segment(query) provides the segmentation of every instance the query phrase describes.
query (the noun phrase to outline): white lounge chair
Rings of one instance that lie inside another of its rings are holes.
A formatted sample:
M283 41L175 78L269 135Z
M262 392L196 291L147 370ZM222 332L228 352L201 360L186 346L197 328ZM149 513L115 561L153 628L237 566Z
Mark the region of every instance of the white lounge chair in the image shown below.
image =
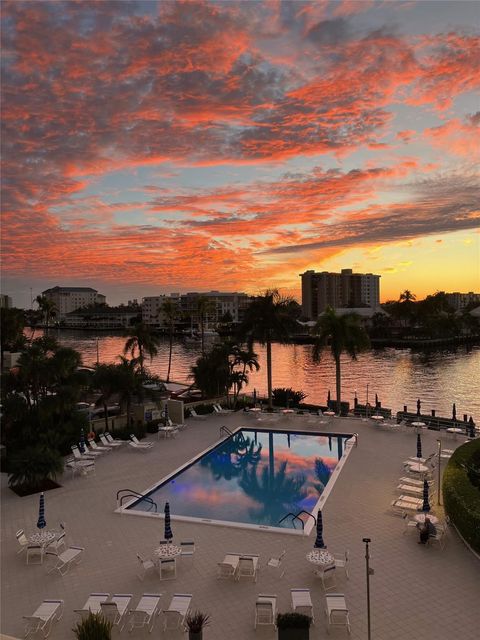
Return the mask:
M242 578L252 578L256 583L257 579L259 556L254 555L250 556L240 556L239 561L237 573L237 580L240 580Z
M122 445L126 443L128 441L119 439L113 437L110 433L106 431L105 434L105 436L109 443L119 444Z
M52 556L56 558L55 564L49 569L48 573L51 573L56 570L63 576L68 572L72 564L79 564L81 560L84 551L84 547L71 546L58 555L54 552L51 552L47 550L46 555Z
M328 625L333 626L346 626L349 634L350 632L350 627L349 614L344 595L337 593L330 594L326 594L326 607L325 612L327 616Z
M94 461L97 456L94 455L90 453L84 453L83 455L77 445L72 445L71 448L75 460L90 461Z
M204 420L208 417L205 415L201 414L197 414L194 408L193 407L189 409L190 413L190 417L191 417L198 420Z
M400 496L400 498L391 502L391 506L394 511L400 512L399 515L403 516L405 510L416 511L422 510L421 509L422 504L413 503L409 501L401 499L408 496Z
M189 557L193 559L195 552L195 543L192 541L181 541L180 544L181 552L180 557Z
M176 579L176 558L169 558L167 559L161 559L159 562L159 570L160 580Z
M98 445L94 439L88 439L87 443L89 447L90 447L92 452L99 452L102 454L111 452L111 447L104 446Z
M138 447L143 448L152 448L154 444L153 442L140 442L134 434L130 434L130 438L133 443Z
M105 434L99 434L99 437L101 442L104 447L108 447L112 450L116 449L122 446L123 442L119 441L120 442L110 442L107 438Z
M233 412L234 411L230 409L226 409L222 408L220 404L216 403L212 405L215 412L216 413L220 415L227 415Z
M117 626L120 632L121 632L125 625L128 613L128 607L132 598L132 594L114 594L110 601L100 603L101 611L104 618L110 621L112 625Z
M16 533L16 537L18 542L20 546L20 548L17 552L17 554L20 554L25 551L25 550L29 544L29 542L26 536L25 535L24 530L18 530Z
M150 559L144 558L139 554L137 554L137 559L139 563L140 567L140 573L137 574L139 579L143 581L148 571L152 570L152 569L156 570L156 566L154 562Z
M96 472L95 463L94 459L85 459L83 460L77 459L73 458L67 459L65 463L65 467L71 469L72 473L72 479L77 471L83 476L87 476L91 472L94 476Z
M162 594L143 594L135 609L130 610L131 617L129 623L129 631L131 631L135 628L140 628L147 627L149 632L151 633L155 623L155 619L161 612L159 607Z
M272 626L275 630L276 626L277 595L258 594L255 606L255 629L259 626Z
M41 632L46 639L50 633L53 623L61 619L63 614L64 600L44 600L42 603L31 616L23 616L28 621L25 630L25 639L31 634Z
M236 573L236 566L228 562L218 562L217 565L217 578L222 579L226 579L233 578L234 580Z
M164 610L164 630L169 630L180 629L184 625L185 619L189 611L192 598L192 594L174 594L174 595L167 610Z
M110 595L109 593L100 593L91 593L89 596L82 609L73 610L75 613L79 614L82 618L87 617L90 613L97 614L101 612L101 603L105 602L109 599Z
M312 620L314 622L313 606L311 598L310 590L305 588L297 589L291 589L291 593L292 607L293 611L299 613L309 616Z
M280 578L284 577L285 571L285 570L281 571L282 563L284 558L286 554L286 550L285 550L277 557L270 557L265 566L277 569L280 571Z

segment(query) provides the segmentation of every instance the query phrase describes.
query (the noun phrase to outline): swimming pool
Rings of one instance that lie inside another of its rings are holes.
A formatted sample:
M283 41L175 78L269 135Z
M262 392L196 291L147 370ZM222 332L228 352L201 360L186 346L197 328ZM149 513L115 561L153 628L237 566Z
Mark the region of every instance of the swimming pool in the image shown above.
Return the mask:
M309 533L314 523L312 517L301 515L305 525L304 532L301 521L290 516L284 519L288 513L313 512L323 505L339 469L351 448L344 445L350 434L324 434L296 431L274 431L240 428L231 435L168 476L143 493L156 503L159 514L163 512L164 502L169 501L173 519L192 520L211 523L291 532ZM123 512L152 516L151 502L135 500L127 504Z

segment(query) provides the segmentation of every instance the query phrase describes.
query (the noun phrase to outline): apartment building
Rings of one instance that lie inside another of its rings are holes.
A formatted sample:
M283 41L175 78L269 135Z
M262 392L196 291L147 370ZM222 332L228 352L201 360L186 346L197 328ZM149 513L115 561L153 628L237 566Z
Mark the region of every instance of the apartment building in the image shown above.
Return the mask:
M162 311L162 306L166 300L171 300L179 306L180 300L180 294L176 293L171 293L170 295L148 296L143 298L141 304L142 318L142 322L147 325L158 328L166 325L166 320Z
M341 273L307 271L300 275L302 282L302 314L310 320L316 320L320 314L324 312L327 306L334 308L359 308L364 307L377 308L380 303L380 289L379 284L380 276L371 273L363 274L353 273L352 269L342 269Z
M137 306L128 306L122 305L117 307L111 307L103 306L78 309L69 313L65 316L64 323L65 327L78 328L101 329L121 329L130 327L138 322L141 309Z
M13 306L11 297L5 294L0 294L0 308L4 309L11 308Z
M106 297L93 288L87 287L63 287L57 286L41 292L43 295L49 298L54 302L56 309L56 320L60 321L64 320L67 314L78 309L94 305L106 304Z
M467 293L454 292L452 293L446 293L446 298L448 302L454 309L458 311L463 309L472 303L476 304L480 304L480 293L469 292Z

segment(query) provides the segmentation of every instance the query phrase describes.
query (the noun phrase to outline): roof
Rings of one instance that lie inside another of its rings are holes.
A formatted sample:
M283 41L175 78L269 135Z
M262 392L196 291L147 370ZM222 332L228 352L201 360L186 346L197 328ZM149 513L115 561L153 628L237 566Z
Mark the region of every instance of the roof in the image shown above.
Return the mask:
M110 307L99 306L97 307L83 307L70 312L65 315L68 316L74 316L78 315L89 316L103 316L125 314L130 314L139 315L140 311L138 307L130 307L126 306Z
M97 290L94 289L90 287L63 287L57 286L46 290L42 292L43 294L57 292L92 292L97 293Z

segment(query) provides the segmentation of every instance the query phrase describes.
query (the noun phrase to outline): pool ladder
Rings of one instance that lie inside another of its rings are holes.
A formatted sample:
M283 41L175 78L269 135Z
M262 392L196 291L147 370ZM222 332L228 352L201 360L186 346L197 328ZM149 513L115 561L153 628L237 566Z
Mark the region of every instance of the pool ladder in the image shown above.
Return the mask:
M146 503L150 505L149 512L153 507L155 512L157 512L157 504L148 496L139 493L133 490L127 489L118 490L116 496L117 501L117 505L121 507L123 506L124 499L134 497L139 498L139 501L143 501L148 502Z
M219 432L220 437L224 435L228 437L233 435L233 433L225 426L221 426Z
M290 512L284 516L281 520L279 520L278 524L282 523L285 520L290 516L293 516L292 521L294 527L296 530L295 521L295 520L299 520L300 521L302 526L302 530L304 530L304 522L299 516L303 513L313 518L316 525L316 520L315 516L311 513L305 510L302 510L295 514L292 512Z

